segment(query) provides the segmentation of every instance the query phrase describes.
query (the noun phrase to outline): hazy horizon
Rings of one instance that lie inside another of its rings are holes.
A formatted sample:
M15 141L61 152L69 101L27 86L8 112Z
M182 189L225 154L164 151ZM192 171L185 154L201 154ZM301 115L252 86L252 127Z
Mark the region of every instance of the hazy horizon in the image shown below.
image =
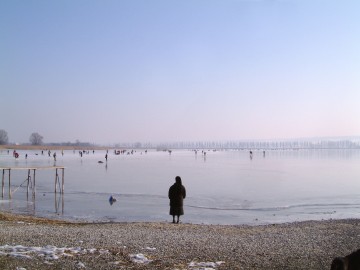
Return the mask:
M44 137L44 143L81 141L99 144L110 144L123 142L261 140L322 137L341 137L360 136L360 20L358 13L360 1L293 0L263 1L259 0L199 1L83 1L0 1L0 129L7 131L10 142L27 143L32 132L37 132Z
M202 143L204 144L211 143L217 143L225 145L227 143L243 144L244 143L260 143L264 144L269 143L305 143L334 142L351 142L355 143L354 145L360 144L360 136L343 136L337 137L325 136L323 137L315 137L293 138L284 138L262 139L238 139L210 140L182 140L172 141L168 140L156 141L121 141L105 143L101 143L86 141L74 140L76 141L43 141L42 145L65 145L88 144L98 146L108 146L115 147L117 146L124 147L125 145L132 146L139 144L143 147L150 147L148 146L157 147L163 145L173 145L181 143L185 143L187 145ZM9 141L8 145L31 145L31 142L14 142L10 140Z

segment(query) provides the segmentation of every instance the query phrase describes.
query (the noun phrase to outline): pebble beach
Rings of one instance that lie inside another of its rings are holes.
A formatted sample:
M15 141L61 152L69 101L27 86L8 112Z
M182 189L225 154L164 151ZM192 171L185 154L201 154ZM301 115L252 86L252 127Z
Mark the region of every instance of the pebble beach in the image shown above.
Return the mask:
M260 226L206 225L159 223L74 223L2 213L0 213L0 269L24 270L35 269L186 269L194 270L201 269L211 270L238 269L330 269L331 262L334 257L346 255L359 248L360 238L360 220L351 219L343 220L311 221Z

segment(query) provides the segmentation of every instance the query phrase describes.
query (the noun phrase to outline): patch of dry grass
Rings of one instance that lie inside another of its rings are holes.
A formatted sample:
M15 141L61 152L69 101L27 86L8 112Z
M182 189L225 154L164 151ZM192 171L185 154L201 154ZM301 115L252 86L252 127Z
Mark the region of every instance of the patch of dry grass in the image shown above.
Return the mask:
M56 220L43 218L32 216L27 216L23 215L13 214L2 212L0 212L0 221L11 221L35 223L46 224L71 224L73 223L61 220Z

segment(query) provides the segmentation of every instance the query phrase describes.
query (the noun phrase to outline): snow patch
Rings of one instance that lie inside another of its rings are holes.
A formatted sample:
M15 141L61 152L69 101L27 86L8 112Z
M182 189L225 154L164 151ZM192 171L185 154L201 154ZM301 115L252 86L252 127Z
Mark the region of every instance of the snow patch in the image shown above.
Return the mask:
M226 263L223 261L220 261L216 262L193 262L189 263L189 267L191 267L192 269L193 270L212 270L217 269L215 268L219 266L224 263ZM196 267L196 268L192 268L194 267Z
M86 254L90 253L91 254L95 253L98 250L94 249L84 249L79 247L59 248L55 246L48 245L44 247L28 247L20 245L13 246L7 245L3 245L5 246L0 246L0 256L9 256L21 258L32 259L30 255L35 254L40 257L42 257L47 261L51 261L56 260L63 256L70 256ZM105 254L109 251L101 249L99 252L101 254Z
M152 262L152 260L150 260L144 255L140 253L138 254L131 254L129 255L132 262L137 263L146 264Z

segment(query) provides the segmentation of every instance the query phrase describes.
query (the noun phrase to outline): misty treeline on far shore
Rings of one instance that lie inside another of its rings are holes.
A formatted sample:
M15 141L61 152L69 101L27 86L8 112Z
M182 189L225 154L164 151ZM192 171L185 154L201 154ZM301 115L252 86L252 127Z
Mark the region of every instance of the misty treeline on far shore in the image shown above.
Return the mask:
M260 149L258 150L273 149L360 149L360 137L336 137L314 138L292 139L266 140L231 140L197 141L157 142L159 143L147 142L127 142L101 145L96 143L84 142L77 140L74 142L58 142L44 143L44 137L37 132L30 133L29 143L18 143L10 142L7 132L0 128L0 145L10 145L25 146L29 145L38 146L56 146L79 147L106 147L111 148L154 149L160 150L169 149L235 149Z

